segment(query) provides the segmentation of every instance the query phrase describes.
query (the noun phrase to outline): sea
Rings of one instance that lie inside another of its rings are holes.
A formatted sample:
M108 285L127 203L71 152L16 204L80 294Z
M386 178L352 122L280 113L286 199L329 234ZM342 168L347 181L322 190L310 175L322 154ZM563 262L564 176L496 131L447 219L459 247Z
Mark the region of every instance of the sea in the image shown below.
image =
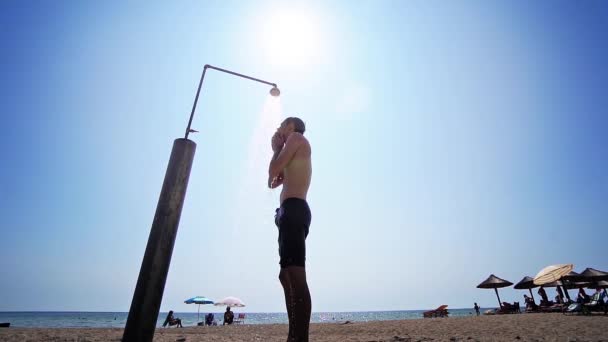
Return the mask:
M11 327L56 328L79 327L104 328L125 328L128 312L0 312L0 322L10 322ZM424 310L408 310L404 311L379 311L357 312L312 312L311 322L318 323L335 323L348 321L361 322L391 320L422 319ZM235 308L235 319L238 313L246 313L244 324L286 324L288 321L286 313L251 313ZM175 312L174 317L181 319L183 326L196 326L197 322L204 321L204 316L209 311L201 312L198 318L196 312ZM473 309L449 309L449 317L456 317L470 316L474 314ZM157 322L157 327L161 326L167 314L166 312L160 312ZM220 324L223 317L223 312L213 312L216 320Z

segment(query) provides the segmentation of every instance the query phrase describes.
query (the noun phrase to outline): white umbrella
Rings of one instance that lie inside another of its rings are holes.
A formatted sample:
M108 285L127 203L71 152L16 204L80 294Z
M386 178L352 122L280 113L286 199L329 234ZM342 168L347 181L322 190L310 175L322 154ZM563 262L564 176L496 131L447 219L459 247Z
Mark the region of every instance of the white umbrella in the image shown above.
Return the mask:
M534 278L533 283L536 285L543 285L557 281L565 275L572 271L575 265L571 264L559 264L557 265L547 266L538 273Z
M241 299L234 297L229 296L225 298L220 301L215 302L214 306L220 306L239 307L245 307L245 305Z

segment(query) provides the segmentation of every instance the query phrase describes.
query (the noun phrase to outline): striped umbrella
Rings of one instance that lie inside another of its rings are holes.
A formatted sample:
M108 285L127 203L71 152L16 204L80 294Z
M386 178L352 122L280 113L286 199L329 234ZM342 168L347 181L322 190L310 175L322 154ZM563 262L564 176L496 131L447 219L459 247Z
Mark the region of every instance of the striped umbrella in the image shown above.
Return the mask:
M543 285L557 281L565 275L572 271L574 266L571 264L559 264L557 265L547 266L538 273L534 278L533 283L536 285Z

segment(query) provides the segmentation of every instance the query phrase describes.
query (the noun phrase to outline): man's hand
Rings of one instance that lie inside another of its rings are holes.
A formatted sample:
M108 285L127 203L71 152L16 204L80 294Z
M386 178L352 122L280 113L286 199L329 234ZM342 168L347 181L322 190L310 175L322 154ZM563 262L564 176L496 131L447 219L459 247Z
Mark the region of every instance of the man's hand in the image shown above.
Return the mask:
M282 172L278 176L271 179L269 179L269 183L268 184L269 188L274 189L283 184L284 177Z
M271 144L273 152L277 152L281 151L285 143L285 141L281 134L277 131L273 136L271 140Z

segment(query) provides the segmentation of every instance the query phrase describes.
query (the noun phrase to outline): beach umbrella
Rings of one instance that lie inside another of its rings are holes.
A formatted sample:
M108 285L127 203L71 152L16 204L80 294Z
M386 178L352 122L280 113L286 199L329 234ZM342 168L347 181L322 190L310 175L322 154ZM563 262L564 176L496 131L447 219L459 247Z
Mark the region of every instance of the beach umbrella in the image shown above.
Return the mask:
M533 282L537 285L543 285L557 281L565 275L572 271L574 266L571 264L560 264L548 266L541 270L534 278Z
M603 281L599 281L593 284L596 288L601 288L605 289L608 288L608 281L606 280L601 280Z
M245 307L245 305L241 299L235 297L229 296L219 301L214 304L216 306L220 306L239 307Z
M584 276L574 271L570 271L570 272L563 276L562 277L561 279L565 286L568 286L567 283L584 282L588 279Z
M580 274L588 281L593 281L595 282L604 280L608 280L608 272L601 271L591 268L587 268Z
M552 287L556 287L563 286L563 283L559 280L548 283L541 285L546 288Z
M566 289L577 289L581 287L586 287L589 285L594 284L591 282L586 281L582 282L570 282L566 284L563 285L563 288Z
M571 301L568 291L568 289L575 289L586 285L585 277L575 271L571 271L565 275L561 279L562 283L562 287L564 290L567 298Z
M184 303L189 304L198 304L197 319L197 323L200 319L200 305L210 304L214 304L214 302L210 299L203 296L198 296L190 298L184 301Z
M585 284L584 287L591 289L595 289L600 288L604 289L608 288L608 281L604 280L596 282L590 282Z
M516 289L528 289L533 300L534 302L534 297L532 292L531 289L534 288L539 287L533 283L533 278L529 277L530 276L525 276L525 277L513 287Z
M577 288L586 286L589 281L586 277L576 272L572 271L562 277L561 280L564 289L575 289Z
M495 276L495 275L491 274L488 278L477 286L477 288L487 289L491 289L492 288L495 290L498 300L500 306L502 309L502 304L500 298L498 294L497 288L507 287L513 285L513 283Z

